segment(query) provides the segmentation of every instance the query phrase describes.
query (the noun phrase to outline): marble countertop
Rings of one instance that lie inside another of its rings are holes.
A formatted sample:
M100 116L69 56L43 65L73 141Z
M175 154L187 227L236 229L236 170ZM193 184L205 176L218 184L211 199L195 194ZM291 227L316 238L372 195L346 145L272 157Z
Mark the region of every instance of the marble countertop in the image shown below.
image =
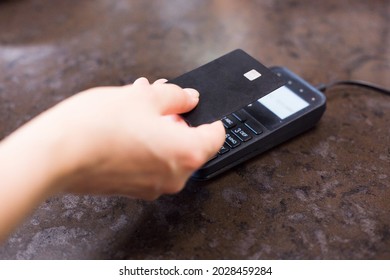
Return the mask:
M61 195L50 198L35 211L0 248L0 259L390 259L390 97L355 86L338 86L327 91L327 110L316 128L207 182L189 182L181 193L149 202L118 197ZM79 1L25 0L27 1L0 1L0 139L45 109L81 90L100 85L120 85L129 83L139 76L145 76L152 80L162 77L171 78L188 71L236 48L242 48L268 66L279 65L287 67L314 84L346 79L359 79L390 87L390 5L388 1L353 1L352 8L349 2L332 0L319 2L299 1L169 1L91 0Z

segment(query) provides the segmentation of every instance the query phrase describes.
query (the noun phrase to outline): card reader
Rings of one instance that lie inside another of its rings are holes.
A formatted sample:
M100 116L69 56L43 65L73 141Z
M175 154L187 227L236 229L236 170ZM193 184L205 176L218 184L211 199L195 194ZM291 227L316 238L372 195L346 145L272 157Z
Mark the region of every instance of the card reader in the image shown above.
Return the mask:
M226 140L223 146L216 155L201 168L192 175L192 179L197 180L206 180L214 177L286 141L306 131L311 128L319 121L325 110L326 106L326 99L324 95L314 87L286 68L280 67L271 67L270 70L286 81L285 85L260 98L255 102L248 105L243 108L225 116L221 119L225 127L226 133Z

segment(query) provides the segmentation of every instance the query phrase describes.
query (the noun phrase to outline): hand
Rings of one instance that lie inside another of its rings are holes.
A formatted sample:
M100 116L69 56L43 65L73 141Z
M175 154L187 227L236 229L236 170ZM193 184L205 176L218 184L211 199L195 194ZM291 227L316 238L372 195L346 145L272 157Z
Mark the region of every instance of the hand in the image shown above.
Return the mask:
M53 134L61 134L61 147L56 151L62 165L60 184L62 190L68 192L100 194L120 194L143 199L154 199L163 194L170 194L180 191L191 174L215 154L223 144L225 136L223 125L219 121L194 128L188 127L184 121L177 115L191 110L198 104L199 93L192 89L182 89L176 85L164 83L160 80L151 85L145 78L140 78L132 85L121 87L104 87L91 89L78 94L47 111L40 119L46 118L45 125L40 133Z

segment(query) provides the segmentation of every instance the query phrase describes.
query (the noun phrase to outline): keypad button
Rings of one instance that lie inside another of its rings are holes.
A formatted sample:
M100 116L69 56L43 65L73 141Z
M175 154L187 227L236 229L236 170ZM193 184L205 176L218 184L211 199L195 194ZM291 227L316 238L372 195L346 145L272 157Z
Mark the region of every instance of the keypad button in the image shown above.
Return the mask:
M238 119L241 122L243 122L247 120L248 119L248 115L245 110L241 109L233 113L234 117Z
M240 145L240 140L232 134L228 133L226 135L226 142L229 146L230 148L234 148Z
M249 135L249 131L244 128L245 127L239 126L238 127L231 130L235 136L236 135L241 141L245 142L248 141L253 138Z
M227 144L224 144L219 151L219 152L217 153L221 155L226 153L231 149L229 149Z
M249 128L251 131L257 135L260 135L263 131L261 125L255 121L254 121L250 119L249 119L245 122L245 126Z
M236 125L236 121L230 116L226 116L228 117L225 117L221 120L223 124L225 127L225 128L229 129L235 126Z

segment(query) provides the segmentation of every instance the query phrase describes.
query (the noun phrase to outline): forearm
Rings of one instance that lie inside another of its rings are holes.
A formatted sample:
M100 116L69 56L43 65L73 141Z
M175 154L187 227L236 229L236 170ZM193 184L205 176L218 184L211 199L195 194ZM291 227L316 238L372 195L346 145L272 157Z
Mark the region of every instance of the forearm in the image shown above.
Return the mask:
M60 176L61 170L58 163L53 162L54 156L58 149L59 141L55 140L55 135L42 133L38 126L45 125L34 122L32 122L19 129L0 143L0 231L0 241L4 240L11 231L41 202L49 195L55 192L53 187Z

